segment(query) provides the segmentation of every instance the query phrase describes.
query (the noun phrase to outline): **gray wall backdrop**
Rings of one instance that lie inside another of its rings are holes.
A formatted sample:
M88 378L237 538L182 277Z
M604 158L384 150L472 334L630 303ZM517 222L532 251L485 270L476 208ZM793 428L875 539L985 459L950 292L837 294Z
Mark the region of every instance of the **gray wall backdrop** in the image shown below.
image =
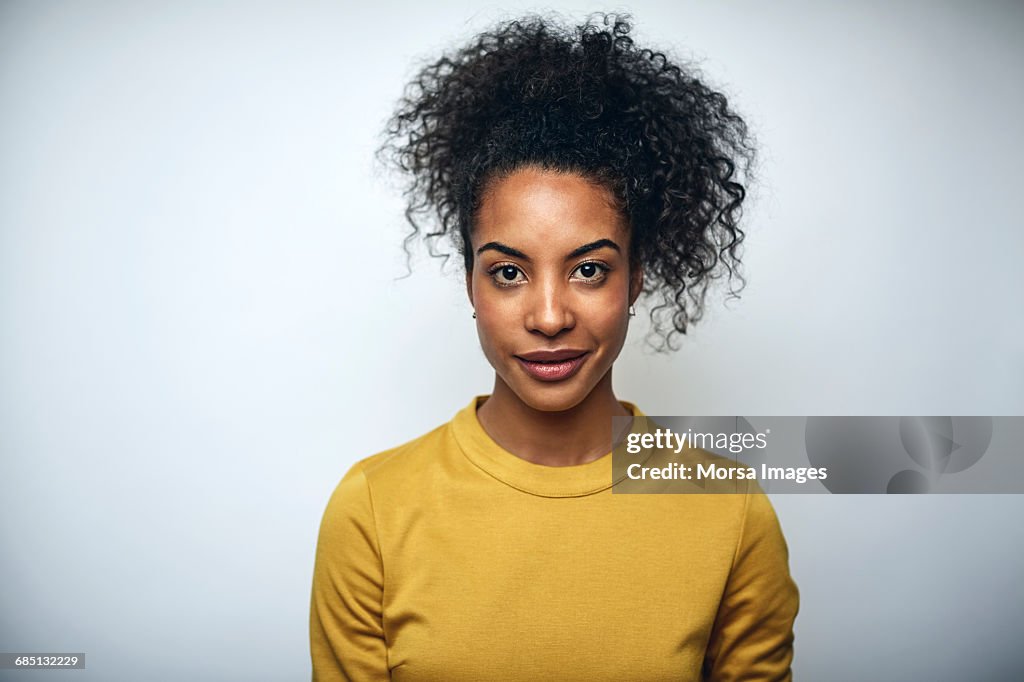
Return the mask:
M493 384L458 276L421 257L411 278L402 279L402 206L392 182L376 173L371 156L377 132L416 62L529 5L513 2L85 2L0 2L0 651L85 651L87 671L31 674L38 680L287 680L308 678L307 618L314 543L326 497L353 461L431 430ZM631 11L641 39L697 61L750 119L762 144L762 180L748 214L747 287L742 301L718 305L672 357L645 354L639 327L616 367L616 392L651 414L1024 414L1023 234L1020 207L1024 137L1024 9L1019 3L863 2L636 2L614 6L550 3L575 19L596 8ZM797 627L795 673L803 680L1001 680L1020 672L1024 627L1024 498L1017 496L775 497L803 600Z

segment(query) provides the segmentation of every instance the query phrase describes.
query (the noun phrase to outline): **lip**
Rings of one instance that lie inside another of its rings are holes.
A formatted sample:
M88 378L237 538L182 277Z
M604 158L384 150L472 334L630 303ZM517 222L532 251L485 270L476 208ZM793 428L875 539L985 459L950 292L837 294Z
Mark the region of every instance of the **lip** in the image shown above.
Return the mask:
M543 381L561 381L569 378L578 372L590 353L586 351L574 349L563 349L548 351L534 351L514 356L526 372L536 379Z
M563 348L564 349L544 350L540 350L517 354L516 357L530 362L554 362L576 358L589 352L581 349Z

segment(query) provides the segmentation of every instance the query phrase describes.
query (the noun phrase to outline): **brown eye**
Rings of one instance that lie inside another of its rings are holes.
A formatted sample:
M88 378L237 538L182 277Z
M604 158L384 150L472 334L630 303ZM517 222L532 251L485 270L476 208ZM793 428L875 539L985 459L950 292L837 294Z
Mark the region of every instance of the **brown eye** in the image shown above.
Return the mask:
M575 278L581 280L586 283L596 283L602 281L610 269L608 267L596 262L587 262L578 266L574 271Z
M526 283L525 275L518 266L510 264L498 264L488 271L488 274L497 285L502 286L511 286Z

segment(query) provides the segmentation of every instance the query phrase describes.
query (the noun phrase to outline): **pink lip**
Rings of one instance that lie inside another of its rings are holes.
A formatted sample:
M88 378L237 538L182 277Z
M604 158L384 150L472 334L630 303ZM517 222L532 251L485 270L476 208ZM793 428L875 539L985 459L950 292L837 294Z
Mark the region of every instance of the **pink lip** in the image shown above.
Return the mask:
M544 362L534 359L528 360L520 356L515 356L525 371L535 378L542 381L561 381L573 376L580 368L590 353L582 352L575 357L561 358L556 357L565 353L551 353L557 358L551 361ZM540 357L541 353L530 353L531 358Z

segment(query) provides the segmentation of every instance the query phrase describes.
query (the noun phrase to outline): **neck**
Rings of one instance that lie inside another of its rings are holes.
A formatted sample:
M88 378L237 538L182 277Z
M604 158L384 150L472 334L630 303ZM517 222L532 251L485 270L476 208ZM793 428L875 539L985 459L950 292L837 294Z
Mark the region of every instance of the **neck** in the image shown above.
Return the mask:
M525 403L496 375L494 392L477 411L478 418L485 431L504 449L530 462L548 466L567 466L583 464L598 459L609 452L612 441L612 416L631 416L631 412L617 401L612 390L610 370L586 398L576 406L564 411L550 412L534 409Z

